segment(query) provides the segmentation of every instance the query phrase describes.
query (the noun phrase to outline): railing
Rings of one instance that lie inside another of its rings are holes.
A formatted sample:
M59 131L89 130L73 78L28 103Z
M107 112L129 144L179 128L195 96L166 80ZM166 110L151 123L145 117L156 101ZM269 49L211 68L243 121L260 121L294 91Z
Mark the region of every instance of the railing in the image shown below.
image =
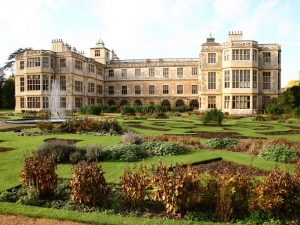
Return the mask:
M160 62L178 62L183 61L187 62L191 61L193 62L197 62L201 59L197 58L158 58L156 59L134 59L116 60L111 62L116 63L143 63Z

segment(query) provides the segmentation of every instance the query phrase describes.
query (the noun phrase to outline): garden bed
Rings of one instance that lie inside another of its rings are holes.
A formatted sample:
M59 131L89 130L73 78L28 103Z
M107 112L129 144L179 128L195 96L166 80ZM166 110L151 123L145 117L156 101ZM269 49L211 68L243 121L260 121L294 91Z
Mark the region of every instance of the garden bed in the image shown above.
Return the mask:
M49 139L44 139L45 144L46 143L50 143L58 141L63 144L72 145L76 144L78 142L83 140L71 139L67 139L51 138L47 138Z
M0 148L0 154L1 152L5 152L9 151L14 150L13 148L1 147Z
M213 138L224 138L226 137L238 139L250 139L248 138L255 139L267 139L264 137L252 137L244 136L237 132L219 132L201 131L187 131L186 134L177 134L180 135L184 135L197 137L210 139Z
M285 135L296 134L300 134L300 129L298 130L294 130L280 131L276 131L264 132L260 132L260 134L267 135Z
M171 129L164 128L160 128L150 127L142 125L137 125L139 124L135 125L135 124L130 125L132 124L128 125L128 127L139 129L149 130L160 131L168 131Z

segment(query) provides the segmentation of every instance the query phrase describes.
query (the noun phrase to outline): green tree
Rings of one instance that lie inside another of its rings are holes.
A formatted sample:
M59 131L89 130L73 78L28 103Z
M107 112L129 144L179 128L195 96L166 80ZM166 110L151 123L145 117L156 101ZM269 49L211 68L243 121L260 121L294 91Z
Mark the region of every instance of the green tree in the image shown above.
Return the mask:
M4 82L5 76L4 78L5 74L4 72L1 68L0 70L0 99L2 99L2 89ZM2 101L0 101L0 108L2 108Z
M299 107L300 107L300 87L298 86L294 86L292 87L287 89L279 95L278 104L283 106L285 112L291 112L294 108Z
M2 96L1 97L2 107L5 108L13 109L15 106L15 80L13 76L10 77L4 81L1 92Z
M18 54L21 54L27 51L32 50L32 48L20 48L18 49L9 55L7 60L8 60L5 64L1 69L3 70L1 71L4 71L9 69L13 71L15 63L15 59Z

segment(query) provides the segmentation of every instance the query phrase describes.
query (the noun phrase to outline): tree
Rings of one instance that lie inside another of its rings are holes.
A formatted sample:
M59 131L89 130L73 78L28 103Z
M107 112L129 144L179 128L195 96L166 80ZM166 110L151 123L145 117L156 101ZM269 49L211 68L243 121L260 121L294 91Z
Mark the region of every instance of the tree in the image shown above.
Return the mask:
M300 107L300 86L294 86L292 87L287 89L279 95L278 103L284 107L286 113L287 112L291 112L294 108L299 107Z
M219 126L222 125L222 122L224 118L224 113L222 111L215 108L213 109L212 109L208 111L206 111L202 118L203 124L206 125L210 123L217 123Z
M0 99L2 99L2 87L4 83L4 78L5 74L3 70L0 68ZM0 101L0 108L2 108L2 101Z
M13 76L10 77L4 81L1 92L2 96L1 101L3 109L4 108L13 109L15 106L15 80Z

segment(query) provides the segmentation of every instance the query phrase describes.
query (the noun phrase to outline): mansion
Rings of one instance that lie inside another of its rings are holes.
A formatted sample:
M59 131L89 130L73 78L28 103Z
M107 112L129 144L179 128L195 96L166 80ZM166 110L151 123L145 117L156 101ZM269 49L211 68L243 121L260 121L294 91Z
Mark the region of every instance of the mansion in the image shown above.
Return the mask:
M31 50L16 56L16 111L29 110L51 110L51 91L56 84L58 91L58 107L62 110L74 110L81 106L101 103L108 104L123 105L127 104L134 105L157 104L169 107L180 107L185 105L201 111L216 108L231 114L252 114L261 111L264 104L268 103L272 97L278 97L281 85L281 47L277 44L260 44L256 41L250 40L244 40L241 32L229 32L227 41L223 43L217 43L211 35L202 45L199 57L193 58L173 58L120 60L115 52L106 48L103 41L99 40L94 47L90 49L90 57L85 57L83 52L78 51L60 39L53 40L51 44L51 50Z

